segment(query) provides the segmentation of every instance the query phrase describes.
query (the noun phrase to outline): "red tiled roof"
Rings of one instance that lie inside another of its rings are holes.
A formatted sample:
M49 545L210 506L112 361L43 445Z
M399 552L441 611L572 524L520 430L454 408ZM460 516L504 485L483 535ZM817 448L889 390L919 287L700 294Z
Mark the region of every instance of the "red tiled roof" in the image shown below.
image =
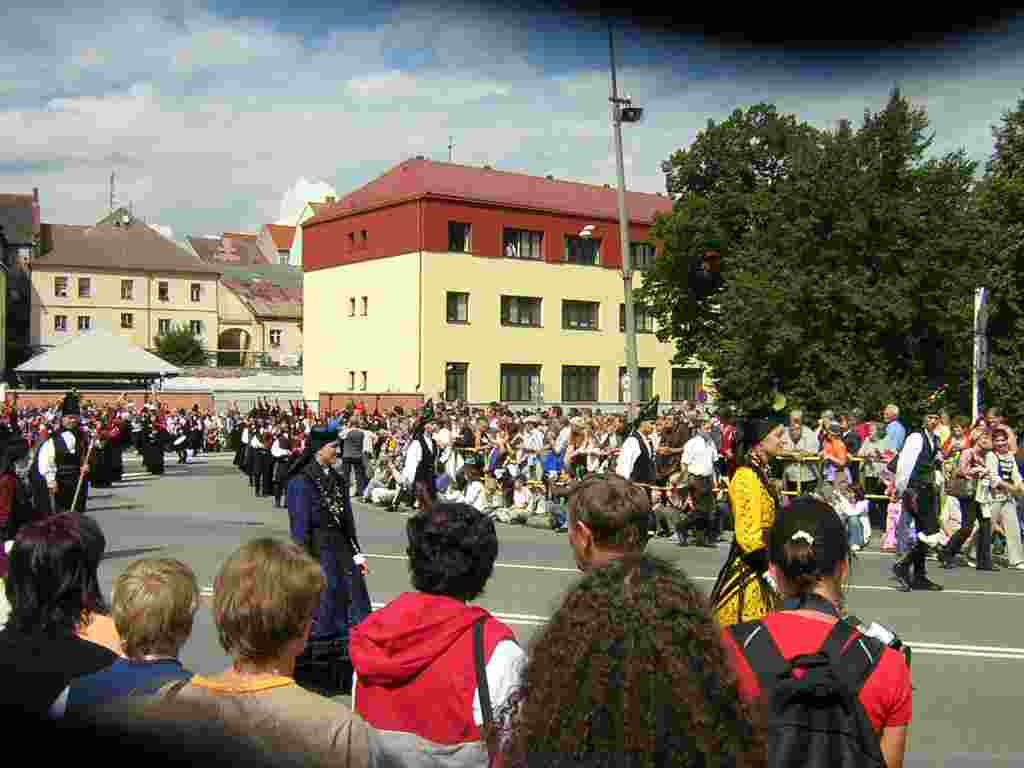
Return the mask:
M316 213L305 225L311 225L342 217L348 213L391 201L418 197L427 194L465 199L506 206L554 211L559 213L614 220L618 218L617 193L615 187L594 185L417 158L403 162L376 179ZM672 211L672 199L653 194L626 191L626 205L629 219L634 222L651 223L656 213L667 213Z
M296 227L276 224L269 224L265 226L269 231L278 251L286 250L290 250L295 233Z
M280 286L263 279L248 280L230 279L225 278L221 280L222 285L233 292L257 317L302 318L302 288Z

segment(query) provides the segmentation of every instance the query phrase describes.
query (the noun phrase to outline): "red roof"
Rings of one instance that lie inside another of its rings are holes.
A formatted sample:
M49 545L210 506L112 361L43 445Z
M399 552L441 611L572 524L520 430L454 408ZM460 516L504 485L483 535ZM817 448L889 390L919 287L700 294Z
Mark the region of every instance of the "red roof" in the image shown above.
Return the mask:
M265 226L269 231L278 251L286 250L290 250L295 233L296 227L276 224L269 224Z
M349 213L392 201L430 195L450 197L511 207L546 210L559 213L618 220L617 192L614 187L594 185L417 158L404 162L332 205L326 205L304 224L311 225L343 217ZM669 213L672 209L671 199L660 195L626 191L626 204L629 220L640 223L651 223L656 213Z

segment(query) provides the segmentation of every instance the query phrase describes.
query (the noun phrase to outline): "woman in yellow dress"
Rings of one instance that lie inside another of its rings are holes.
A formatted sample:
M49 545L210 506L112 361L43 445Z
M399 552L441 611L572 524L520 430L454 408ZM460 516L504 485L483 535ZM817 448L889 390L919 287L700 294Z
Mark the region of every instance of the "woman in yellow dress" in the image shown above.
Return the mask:
M735 523L735 533L729 554L711 593L711 604L719 624L723 627L760 618L779 607L780 599L776 591L766 578L768 569L767 534L774 523L776 511L782 503L777 490L768 475L769 462L782 452L783 422L774 417L744 419L737 426L736 445L740 463L729 485L729 495Z

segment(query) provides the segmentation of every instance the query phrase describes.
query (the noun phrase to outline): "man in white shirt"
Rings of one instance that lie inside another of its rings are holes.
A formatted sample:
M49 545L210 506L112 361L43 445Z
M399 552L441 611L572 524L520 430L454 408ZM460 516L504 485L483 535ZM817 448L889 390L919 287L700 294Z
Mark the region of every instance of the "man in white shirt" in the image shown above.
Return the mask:
M785 453L812 454L819 454L819 442L816 433L803 424L802 411L795 410L790 413L790 425L783 435L782 446ZM801 493L806 494L813 492L818 476L816 465L810 462L789 462L784 465L783 472L785 491L795 491L799 487Z
M525 418L525 423L529 425L524 447L527 457L528 477L532 480L542 480L542 464L540 458L544 445L544 433L540 426L540 419L535 416Z
M688 542L689 531L696 530L695 543L699 546L715 547L714 543L708 540L707 531L714 512L714 493L717 489L717 479L714 468L718 458L717 450L711 436L711 420L706 418L700 424L699 431L691 437L684 446L681 462L688 480L690 502L693 508L691 513L680 524L677 530L679 544L685 547Z
M45 441L39 450L33 475L37 510L41 516L48 516L63 511L70 511L75 497L76 490L82 485L74 511L85 513L88 488L85 478L88 473L88 465L85 459L87 441L79 428L80 408L77 395L69 393L64 400L61 412L61 428Z
M563 417L560 422L561 424L561 429L557 437L555 444L555 452L560 455L562 455L565 449L571 434L571 429L570 422L568 418Z

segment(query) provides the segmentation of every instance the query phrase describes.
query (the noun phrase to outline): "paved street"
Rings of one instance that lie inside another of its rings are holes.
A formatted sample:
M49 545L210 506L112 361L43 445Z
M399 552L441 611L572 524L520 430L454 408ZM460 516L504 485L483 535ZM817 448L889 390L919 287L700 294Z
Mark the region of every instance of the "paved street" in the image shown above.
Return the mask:
M907 765L1021 765L1024 760L1024 735L1017 721L1020 683L1024 676L1024 573L980 574L966 567L948 573L933 565L930 574L947 588L945 592L901 594L892 589L888 576L892 556L867 551L857 560L852 577L851 608L858 616L893 626L912 647L916 705ZM210 585L221 561L244 540L263 535L287 535L287 512L273 509L271 499L254 499L245 480L226 455L199 458L198 463L182 468L170 454L165 477L149 477L133 453L126 456L125 481L112 489L95 491L88 506L108 535L108 554L100 573L108 595L114 576L135 559L150 553L181 558L194 568L202 586ZM501 525L499 566L481 603L511 625L526 646L569 585L578 576L564 534ZM374 602L382 605L409 587L404 551L403 517L376 508L357 504L356 513L360 542L370 558L370 589ZM195 671L210 673L222 670L227 658L219 648L208 608L203 606L183 659ZM685 549L657 540L651 550L674 561L709 589L726 550Z

